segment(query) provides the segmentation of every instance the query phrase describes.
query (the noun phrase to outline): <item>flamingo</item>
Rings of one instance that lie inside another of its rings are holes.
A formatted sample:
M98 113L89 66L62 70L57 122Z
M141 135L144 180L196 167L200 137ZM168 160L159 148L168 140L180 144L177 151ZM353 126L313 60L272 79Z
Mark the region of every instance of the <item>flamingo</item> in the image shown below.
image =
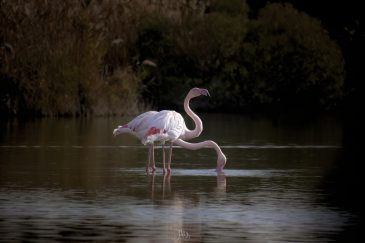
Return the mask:
M185 141L199 136L204 128L201 120L190 108L189 104L191 99L202 95L205 96L210 96L207 89L197 88L192 88L187 95L184 101L184 110L193 120L195 124L195 128L191 130L187 128L184 120L181 114L177 113L176 111L164 110L158 112L156 111L148 111L138 116L125 125L118 126L112 133L116 136L123 133L128 133L133 135L140 139L143 144L149 146L148 159L146 165L146 171L148 172L149 165L152 160L152 171L155 171L154 148L154 142L158 141L163 143L163 172L166 173L165 156L165 149L164 145L166 141L170 141L169 153L169 157L167 170L169 174L171 170L172 150L172 145L175 144L187 149L194 150L204 148L214 148L217 154L217 163L216 172L222 172L226 162L226 158L218 145L214 141L209 140L198 143L189 143Z

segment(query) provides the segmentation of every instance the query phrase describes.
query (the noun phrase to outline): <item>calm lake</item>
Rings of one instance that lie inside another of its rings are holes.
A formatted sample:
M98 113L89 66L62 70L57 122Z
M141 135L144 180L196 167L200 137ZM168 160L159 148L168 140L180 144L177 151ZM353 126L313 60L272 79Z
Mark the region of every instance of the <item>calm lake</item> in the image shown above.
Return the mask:
M203 114L204 132L192 142L210 139L218 142L228 159L224 174L215 173L216 157L214 150L206 149L191 151L177 147L174 150L171 175L162 175L161 148L156 149L157 172L146 175L145 166L148 151L138 140L130 135L112 136L112 131L116 126L127 122L131 118L57 119L44 119L22 122L15 120L1 123L0 144L0 240L8 242L15 241L82 241L179 242L183 241L198 242L325 242L342 239L357 221L357 216L347 204L339 201L333 195L337 178L334 174L343 155L344 146L342 124L333 117L319 117L304 120L287 117L275 119L258 116Z

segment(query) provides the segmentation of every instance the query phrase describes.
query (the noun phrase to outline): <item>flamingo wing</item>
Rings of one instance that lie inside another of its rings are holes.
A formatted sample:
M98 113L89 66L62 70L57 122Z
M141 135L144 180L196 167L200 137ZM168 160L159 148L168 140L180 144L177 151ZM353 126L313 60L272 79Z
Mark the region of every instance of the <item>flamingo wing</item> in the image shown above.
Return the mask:
M155 111L149 111L144 113L143 113L139 115L129 122L127 125L131 130L140 130L147 126L148 126L148 122L149 118L153 117L153 116L159 112Z
M126 127L130 129L131 133L132 133L137 137L140 139L142 139L145 134L148 130L150 126L150 122L152 117L158 113L157 111L149 111L139 115L132 120L127 124L126 123Z
M163 110L157 113L148 119L149 128L146 134L144 135L145 139L144 143L150 143L156 141L174 141L182 135L185 131L185 123L183 117L178 113L174 111Z

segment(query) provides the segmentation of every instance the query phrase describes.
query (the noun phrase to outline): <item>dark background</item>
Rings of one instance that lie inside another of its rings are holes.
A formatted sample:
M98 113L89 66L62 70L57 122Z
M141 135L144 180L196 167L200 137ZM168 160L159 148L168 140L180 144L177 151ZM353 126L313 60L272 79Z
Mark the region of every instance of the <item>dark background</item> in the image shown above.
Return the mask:
M363 154L364 122L363 114L364 94L363 90L364 84L365 36L365 16L361 1L350 0L346 1L324 1L305 0L301 1L270 1L271 2L290 3L297 9L321 21L322 27L328 31L331 38L337 42L341 49L345 62L345 81L344 90L345 96L339 105L334 110L328 111L319 110L320 114L330 112L343 121L343 155L339 157L334 170L327 175L328 180L323 183L323 187L332 195L331 201L359 215L357 223L345 230L339 241L345 241L362 238L362 230L364 217L363 180L363 166L364 158ZM36 110L29 108L30 104L25 101L26 97L17 95L26 88L18 85L19 80L3 71L5 60L3 57L0 64L1 89L0 96L2 104L0 108L1 114L1 119L26 115L28 117L51 115L61 116L66 115L71 116L88 114L87 109L93 103L82 94L93 91L95 96L106 93L108 97L112 96L114 88L106 89L101 89L101 93L89 89L91 85L77 84L77 90L80 107L71 112L66 108L61 107L59 112L52 113L50 110L40 111L39 106ZM246 0L250 8L249 16L254 19L260 11L269 1L261 0ZM139 99L133 96L134 89L130 88L133 82L129 82L126 88L118 89L118 92L130 94L126 99L117 100L117 104L123 104L127 107L134 107L135 102L127 103L132 99ZM1 31L0 40L2 48L2 57L6 56L17 47L12 43L8 43L7 36ZM118 50L110 49L106 59L114 61L123 66L123 61L114 59L113 53L119 54ZM121 74L120 79L133 80L137 78L127 70ZM12 102L16 103L17 110L15 111L4 105L9 97L13 97ZM153 100L152 94L145 90L141 93L146 95L144 102L148 106L149 101ZM315 116L311 109L304 109L296 113L306 112L304 116ZM168 104L153 103L154 107L164 108L168 105L174 107L176 103ZM120 82L118 78L106 78L109 85ZM272 106L258 111L272 115ZM132 58L131 62L137 70L141 61ZM102 69L104 74L113 71L106 64ZM34 71L27 72L28 76L37 75ZM99 75L101 70L96 70L91 76ZM0 1L0 7L4 7L5 1ZM112 110L107 115L119 113ZM244 112L255 110L256 109L245 109ZM89 1L81 1L86 6ZM221 109L221 111L233 111L229 109ZM57 102L61 104L66 103L62 100ZM82 24L76 28L83 29ZM122 113L128 114L125 108ZM43 95L35 95L36 99ZM80 75L80 78L89 77ZM13 28L10 24L7 28Z

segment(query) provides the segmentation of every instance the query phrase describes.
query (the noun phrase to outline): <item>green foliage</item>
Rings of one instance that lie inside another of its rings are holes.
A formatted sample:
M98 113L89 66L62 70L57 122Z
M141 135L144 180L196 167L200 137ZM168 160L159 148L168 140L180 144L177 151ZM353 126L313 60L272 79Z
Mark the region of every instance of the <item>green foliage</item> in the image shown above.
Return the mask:
M34 114L47 115L86 115L94 113L101 114L109 114L116 110L117 102L111 102L111 106L102 106L109 93L99 92L108 85L107 78L102 73L104 63L117 66L121 63L115 64L110 53L111 43L110 28L115 27L111 13L123 8L119 5L113 6L87 2L79 1L34 1L24 4L10 1L2 2L1 15L1 39L13 47L13 53L0 68L1 74L16 86L17 96L11 96L7 90L2 98L10 105L4 108L8 113L16 115L24 111ZM139 91L134 86L130 88L138 97ZM130 105L125 99L121 98L126 105ZM137 102L133 98L131 102ZM132 82L137 82L134 78ZM100 107L104 107L103 111Z
M144 94L152 96L153 102L163 107L173 104L181 106L181 101L188 90L193 86L205 86L208 88L214 88L213 92L223 90L219 87L216 88L214 80L227 77L221 73L225 70L233 77L238 67L236 63L226 62L234 57L239 49L246 30L245 26L248 21L246 11L248 7L240 2L240 8L233 8L232 5L237 1L226 1L224 11L217 11L222 3L219 1L213 3L210 13L203 16L187 16L178 22L174 22L167 18L156 18L154 14L150 18L146 18L137 42L140 50L139 59L149 58L156 61L158 65L158 69L153 69L142 67L143 77L144 82L147 92ZM217 92L215 99L225 105L223 101L225 94ZM240 10L239 15L236 9Z
M229 0L223 1L219 0L215 0L211 2L210 11L214 12L223 14L227 16L238 16L247 15L249 9L245 2L246 1L238 0Z
M320 22L286 4L269 4L259 12L258 20L251 20L251 29L245 41L251 44L246 46L246 52L250 62L248 68L250 69L248 89L252 94L253 102L264 104L281 104L293 106L299 105L313 107L320 106L330 109L341 96L344 79L344 63L340 49L330 38L327 32L321 27Z
M179 85L178 79L179 73L177 72L178 66L177 60L178 58L174 49L174 41L172 32L173 28L173 23L166 17L154 12L153 12L144 16L139 27L138 36L136 44L138 52L138 59L140 63L139 71L145 87L144 94L145 97L152 97L148 101L159 105L163 105L167 103L171 103L173 95L170 91ZM141 64L144 60L152 60L158 67L147 67ZM171 80L171 74L173 77Z
M341 98L344 79L344 63L340 49L321 26L320 22L286 4L269 4L261 10L257 19L249 19L247 14L249 9L242 1L230 1L214 1L208 13L202 16L187 16L177 23L168 18L155 15L144 20L143 28L139 30L138 47L140 60L147 58L157 61L158 68L141 67L142 79L146 89L145 95L151 97L154 102L162 107L181 102L183 93L193 86L206 86L215 97L211 101L212 106L227 110L232 109L265 106L283 106L289 108L317 108L332 109Z
M113 115L133 115L141 108L141 104L139 102L139 91L141 83L139 79L131 69L132 68L126 68L122 70L118 70L114 71L112 75L106 79L102 86L98 88L97 95L100 97L97 104L94 107L94 111L96 114Z
M260 11L256 19L248 18L249 6L242 0L189 1L188 5L183 1L169 1L157 4L141 0L131 1L47 1L35 0L24 4L17 1L1 1L0 16L0 112L10 114L29 113L47 115L84 115L93 114L117 115L138 112L144 102L162 108L181 108L181 103L187 91L194 86L207 87L213 96L210 102L211 108L237 111L241 109L276 106L332 109L341 100L344 78L344 61L340 49L317 20L287 4L269 4Z

